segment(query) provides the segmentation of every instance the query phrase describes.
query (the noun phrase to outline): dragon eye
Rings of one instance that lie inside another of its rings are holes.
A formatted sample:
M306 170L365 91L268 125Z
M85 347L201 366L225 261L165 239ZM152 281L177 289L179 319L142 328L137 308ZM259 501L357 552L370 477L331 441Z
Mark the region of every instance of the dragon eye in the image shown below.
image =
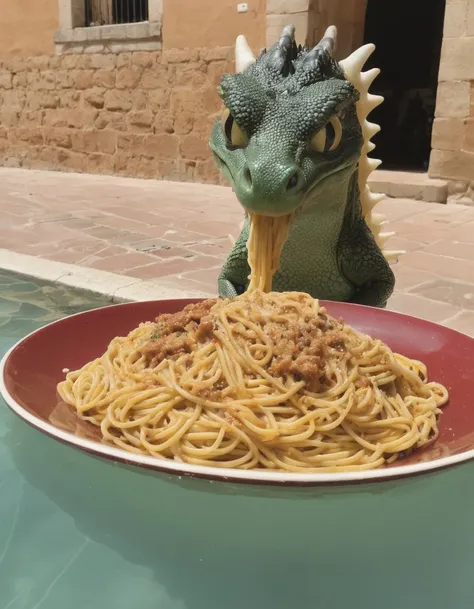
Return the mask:
M319 152L331 152L337 148L342 138L342 125L338 117L332 117L329 122L312 137L310 144L313 149Z
M244 148L248 143L248 138L244 132L237 123L228 109L225 109L222 117L221 122L227 145L230 148Z

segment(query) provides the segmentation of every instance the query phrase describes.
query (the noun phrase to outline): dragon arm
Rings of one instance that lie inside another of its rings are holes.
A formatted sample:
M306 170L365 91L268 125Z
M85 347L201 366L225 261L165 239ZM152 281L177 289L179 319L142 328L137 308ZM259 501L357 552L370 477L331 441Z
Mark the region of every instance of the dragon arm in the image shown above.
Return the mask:
M385 307L394 287L395 277L386 259L377 245L371 231L359 212L355 217L344 224L339 241L338 247L339 267L341 272L345 277L355 288L355 293L351 299L354 303L378 307Z
M247 242L249 233L249 221L247 218L241 233L227 259L218 279L218 291L220 296L226 298L231 298L243 293L248 285L248 279L250 272L250 268L248 262Z

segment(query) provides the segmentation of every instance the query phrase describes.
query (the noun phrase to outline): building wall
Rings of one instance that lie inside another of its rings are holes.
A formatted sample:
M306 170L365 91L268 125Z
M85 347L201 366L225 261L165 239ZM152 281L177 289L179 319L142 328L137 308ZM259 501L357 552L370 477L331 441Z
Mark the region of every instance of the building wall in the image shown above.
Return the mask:
M185 48L225 46L233 44L237 35L244 33L252 48L259 50L265 46L266 0L251 0L247 3L249 8L247 13L236 13L237 0L191 0L164 0L163 19L163 40L165 48Z
M222 108L216 90L221 74L233 70L233 47L216 47L212 49L172 49L161 52L90 53L3 60L0 69L0 162L4 165L89 172L114 173L133 176L187 181L216 182L219 178L209 151L208 140L213 122Z
M432 150L429 171L430 176L450 179L452 191L472 196L474 183L474 0L447 0L444 30L435 118L432 137Z
M165 0L163 19L163 47L161 51L110 52L115 46L101 45L102 53L89 53L95 47L75 46L63 55L54 55L53 39L57 23L57 0L44 0L51 9L50 18L36 21L38 43L17 43L17 54L0 42L0 164L36 168L108 173L185 181L218 182L220 177L214 165L208 145L211 128L223 105L216 90L222 73L234 71L234 44L237 33L244 33L256 51L265 44L265 0L249 0L249 13L237 14L236 3L228 1L203 0L197 12L195 0ZM25 24L24 19L39 4L38 0L21 0L22 7L12 11L9 26L19 40L33 27L32 23ZM0 0L0 6L7 5L6 0Z
M107 48L101 53L84 52L55 56L54 34L58 27L58 0L0 0L0 164L95 172L113 172L122 174L182 180L215 181L219 180L207 144L211 127L220 110L216 87L222 74L233 69L233 44L237 33L244 33L255 51L274 42L288 22L296 24L298 40L313 44L319 40L328 24L338 26L338 58L344 57L362 43L364 18L367 0L249 0L249 13L237 14L235 1L228 0L203 0L198 6L194 0L164 0L162 51L138 52L111 52ZM465 194L474 177L474 0L446 0L446 13L437 102L429 172L431 176L450 179L453 189Z
M58 27L58 0L0 0L0 58L13 57L28 57L54 53L54 34Z

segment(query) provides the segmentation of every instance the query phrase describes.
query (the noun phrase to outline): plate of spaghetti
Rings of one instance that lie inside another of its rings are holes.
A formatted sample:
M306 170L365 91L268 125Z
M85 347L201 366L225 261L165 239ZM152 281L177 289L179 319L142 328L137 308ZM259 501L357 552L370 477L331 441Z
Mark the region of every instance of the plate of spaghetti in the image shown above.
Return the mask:
M474 422L471 393L474 376L469 362L474 361L474 340L462 334L416 318L364 306L315 300L303 292L271 292L272 281L291 222L290 217L267 218L253 217L248 247L251 272L247 291L233 299L183 300L129 303L102 308L62 319L29 335L8 352L1 363L0 388L5 401L23 419L48 435L101 457L175 474L252 483L307 485L381 479L412 475L474 458Z

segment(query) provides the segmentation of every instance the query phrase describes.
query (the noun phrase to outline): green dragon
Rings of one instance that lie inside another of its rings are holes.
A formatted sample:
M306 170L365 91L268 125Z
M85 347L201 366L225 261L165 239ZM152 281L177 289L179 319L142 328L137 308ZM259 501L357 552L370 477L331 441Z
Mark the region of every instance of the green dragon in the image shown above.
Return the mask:
M380 130L378 126L367 121L368 113L383 101L382 97L369 94L367 89L380 71L376 69L360 72L375 46L366 44L340 63L335 60L336 28L331 26L313 50L295 45L294 26L287 26L278 42L256 59L243 36L238 37L236 43L236 73L223 75L218 91L225 105L224 116L214 124L210 144L216 163L231 184L246 214L242 230L219 276L218 287L220 296L234 297L247 289L250 269L247 258L247 244L250 226L249 213L276 216L296 212L288 238L283 249L279 269L273 278L273 291L304 291L317 298L384 307L393 290L395 278L388 262L401 252L384 252L384 245L393 233L380 232L385 219L372 210L385 196L371 193L366 178L381 162L367 157L374 145L369 139Z

